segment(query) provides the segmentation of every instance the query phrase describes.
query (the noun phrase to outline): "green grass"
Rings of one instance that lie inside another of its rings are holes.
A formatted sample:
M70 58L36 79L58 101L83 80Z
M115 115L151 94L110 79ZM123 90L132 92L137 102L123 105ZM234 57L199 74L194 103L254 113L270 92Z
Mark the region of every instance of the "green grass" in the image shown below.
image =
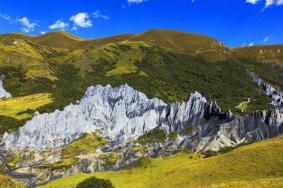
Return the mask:
M101 154L98 158L104 161L106 163L104 164L112 165L116 164L116 163L120 157L121 157L119 153L113 152L106 154Z
M69 167L76 163L78 161L78 157L76 157L82 153L88 154L89 153L95 153L97 148L104 146L106 143L106 141L100 137L95 134L96 133L90 134L87 133L77 140L74 141L70 144L64 147L63 147L61 155L61 161L51 164L49 166L55 169L58 168L62 168Z
M283 67L283 45L261 45L263 46L259 46L243 47L234 49L235 52L240 56L243 58L249 58L256 59L265 63L273 64L277 64Z
M20 120L23 119L29 118L31 117L31 113L27 113L30 111L34 111L40 107L53 102L52 97L50 93L39 93L41 94L36 94L25 96L12 98L1 100L0 98L0 116L5 116L15 118Z
M250 102L248 101L243 101L245 102L242 102L235 108L239 109L243 114L243 112L247 112L248 108Z
M0 175L0 188L24 188L25 186L20 185L11 180L9 177Z
M86 133L83 137L73 142L62 149L62 157L64 158L68 158L79 155L81 152L94 153L95 153L97 148L100 147L104 146L107 142L102 138L96 135L95 133L91 134Z
M181 53L193 55L201 55L212 61L225 59L224 49L229 53L229 49L215 39L204 35L189 33L175 31L169 30L150 30L143 33L136 35L129 40L136 41L144 41L158 46L170 51L177 53ZM216 54L213 58L212 54Z
M165 158L150 159L142 165L129 169L112 172L106 172L90 174L79 174L61 179L56 180L42 187L53 188L61 187L63 185L69 187L74 187L80 182L86 179L94 176L100 179L109 179L115 187L137 187L197 187L242 187L246 185L249 187L281 187L283 182L283 160L282 156L283 148L283 136L272 139L240 147L230 152L219 155L213 157L205 158L201 155L195 154L181 153Z
M39 44L46 46L57 48L61 48L69 50L73 49L82 44L86 41L83 40L78 37L66 32L62 31L54 31L56 32L52 32L42 35L32 38L31 40Z
M39 108L48 104L52 103L53 101L51 94L47 93L38 93L40 94L36 94L25 96L12 98L0 100L0 134L4 133L6 131L14 131L24 124L24 121L32 117L33 113Z
M150 143L164 143L166 140L167 136L165 131L161 129L156 128L152 130L151 130L138 138L136 141L137 142L143 145Z

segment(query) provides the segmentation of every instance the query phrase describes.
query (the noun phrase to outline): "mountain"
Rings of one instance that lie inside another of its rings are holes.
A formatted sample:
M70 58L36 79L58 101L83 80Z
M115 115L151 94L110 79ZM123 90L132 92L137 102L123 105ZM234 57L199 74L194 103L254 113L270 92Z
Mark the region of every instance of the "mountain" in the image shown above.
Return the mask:
M0 138L1 142L0 153L1 174L8 174L18 182L32 187L60 177L73 175L79 172L90 173L99 171L118 170L137 165L142 158L166 157L185 150L208 156L235 149L243 144L247 144L278 136L283 132L282 123L283 88L282 75L283 67L280 62L280 54L277 47L265 45L264 58L256 56L259 47L231 49L216 39L203 35L167 30L150 30L140 34L127 34L97 39L81 39L63 31L58 31L36 36L13 33L0 35L0 68L1 82L1 92L10 98L0 100Z
M20 128L19 132L9 134L5 133L1 143L2 163L8 168L8 172L12 177L23 176L28 180L24 183L30 186L45 183L55 178L60 174L64 176L75 174L75 172L91 172L118 169L134 164L142 157L158 157L171 155L185 149L195 152L217 152L227 148L231 148L277 136L283 132L283 115L280 111L282 107L274 103L276 110L270 111L257 111L247 116L234 115L230 112L222 112L215 102L209 102L197 92L192 94L187 102L178 102L167 104L157 98L149 99L143 94L126 85L114 88L109 85L105 86L98 85L94 87L89 87L81 100L64 108L64 110L41 114L35 113L33 118ZM280 91L272 92L274 102L278 101L277 95ZM264 91L269 95L270 87L263 87Z
M151 30L134 36L129 40L138 41L143 41L147 43L151 43L155 45L176 53L181 53L193 55L200 55L211 61L219 60L223 60L228 53L229 55L229 48L219 41L210 37L204 35L188 33L181 32L169 30Z

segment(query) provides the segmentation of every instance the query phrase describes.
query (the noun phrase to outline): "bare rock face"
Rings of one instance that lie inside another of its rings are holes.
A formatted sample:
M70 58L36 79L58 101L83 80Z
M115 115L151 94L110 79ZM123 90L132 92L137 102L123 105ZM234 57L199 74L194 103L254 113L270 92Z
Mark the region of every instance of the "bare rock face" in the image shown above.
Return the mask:
M169 133L178 130L182 130L193 124L198 125L205 123L210 119L210 116L216 116L216 122L221 121L220 115L223 119L230 118L231 114L222 113L219 107L214 103L209 104L206 99L196 92L192 94L187 102L179 102L171 104L167 104L158 99L149 99L142 93L135 90L127 85L123 85L114 89L109 85L103 87L99 85L95 87L89 87L85 95L78 104L72 104L68 106L62 111L58 111L48 114L37 114L20 129L18 133L10 134L5 134L2 143L6 149L26 149L31 148L42 149L59 147L65 145L78 138L84 133L93 132L99 130L105 138L122 143L129 140L134 139L157 127L164 129Z
M8 98L12 97L10 93L5 90L3 85L3 81L5 77L6 76L1 75L3 76L0 76L0 99L4 98Z
M133 140L155 128L159 128L164 130L168 133L176 131L180 132L189 128L196 127L190 134L184 137L180 137L175 143L170 143L179 147L184 147L189 148L195 151L210 150L218 150L223 147L230 146L235 146L244 142L252 142L256 140L260 140L278 135L283 131L282 121L282 114L278 109L274 112L257 112L248 116L235 116L230 112L222 112L215 102L208 103L206 99L198 92L192 93L187 102L179 102L168 104L158 99L148 99L146 95L133 89L126 84L113 89L110 85L104 87L100 85L89 87L84 96L78 104L72 104L68 106L62 111L56 111L52 113L37 114L20 129L18 133L5 134L3 138L2 145L6 150L43 149L61 147L80 137L83 133L100 132L103 137L118 144L122 144L128 141Z

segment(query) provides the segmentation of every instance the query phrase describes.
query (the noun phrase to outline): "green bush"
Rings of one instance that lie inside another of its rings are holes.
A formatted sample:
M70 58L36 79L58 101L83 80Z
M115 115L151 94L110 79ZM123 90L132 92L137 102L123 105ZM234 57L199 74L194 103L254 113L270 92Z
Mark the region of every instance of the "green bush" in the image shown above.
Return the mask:
M79 183L76 187L77 188L114 188L114 187L110 181L109 180L99 179L95 177L90 177L92 178L89 178Z

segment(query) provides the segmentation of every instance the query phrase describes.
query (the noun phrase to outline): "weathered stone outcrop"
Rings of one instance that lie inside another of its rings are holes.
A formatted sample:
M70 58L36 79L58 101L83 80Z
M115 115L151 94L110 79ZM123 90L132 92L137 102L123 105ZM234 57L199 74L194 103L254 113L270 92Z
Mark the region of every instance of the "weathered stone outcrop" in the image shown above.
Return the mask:
M255 112L254 114L246 116L235 116L230 112L222 112L220 108L215 102L209 102L197 92L192 94L187 102L179 102L168 104L158 99L149 99L142 93L135 90L127 85L122 85L114 89L110 85L104 86L99 85L95 87L89 87L81 101L76 104L72 104L68 106L62 111L56 111L52 113L37 114L20 129L18 133L5 134L1 145L8 150L39 149L44 149L61 147L80 137L84 133L93 132L99 130L103 137L117 144L121 144L135 139L153 129L158 128L164 129L168 133L176 131L181 132L191 127L197 128L189 134L179 139L175 145L182 145L195 151L210 150L217 150L223 147L230 146L235 146L244 142L251 142L275 136L282 132L282 113L278 110L271 112Z
M3 81L5 77L3 74L1 77L0 75L0 99L5 98L10 98L11 96L11 94L5 90L3 85Z
M257 111L250 115L242 116L234 115L230 112L222 112L216 102L209 102L198 92L192 93L187 102L179 102L168 104L158 99L149 99L143 94L124 84L114 89L110 85L104 86L99 85L95 87L89 87L83 98L75 104L71 104L61 111L42 114L36 113L33 118L24 125L18 132L4 135L1 144L0 151L4 154L0 161L5 161L5 155L10 152L20 154L24 161L18 162L13 166L5 165L9 175L15 178L26 178L26 184L30 187L50 181L54 179L80 172L88 173L97 171L114 170L136 164L141 157L151 157L171 155L181 150L187 149L198 152L210 150L217 151L225 147L234 147L243 143L249 143L280 135L283 131L283 113L278 109L270 111ZM55 168L51 166L63 160L61 156L61 148L83 135L83 133L95 132L107 140L109 144L96 150L96 153L82 153L75 157L78 161L67 167ZM137 138L154 129L163 129L167 134L177 133L176 139L168 139L163 143L149 143L142 146L135 142ZM117 161L109 161L107 155L118 154Z

